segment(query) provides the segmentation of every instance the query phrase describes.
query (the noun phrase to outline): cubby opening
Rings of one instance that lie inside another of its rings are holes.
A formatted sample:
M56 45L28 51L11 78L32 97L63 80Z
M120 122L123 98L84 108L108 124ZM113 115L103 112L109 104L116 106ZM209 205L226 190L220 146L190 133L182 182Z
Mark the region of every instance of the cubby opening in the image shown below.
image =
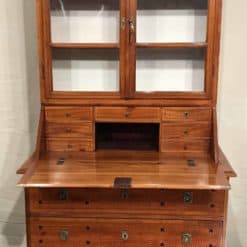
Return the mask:
M95 132L96 140L96 150L110 150L108 149L117 150L129 150L152 151L159 151L159 128L160 128L159 124L153 123L96 123L96 128Z

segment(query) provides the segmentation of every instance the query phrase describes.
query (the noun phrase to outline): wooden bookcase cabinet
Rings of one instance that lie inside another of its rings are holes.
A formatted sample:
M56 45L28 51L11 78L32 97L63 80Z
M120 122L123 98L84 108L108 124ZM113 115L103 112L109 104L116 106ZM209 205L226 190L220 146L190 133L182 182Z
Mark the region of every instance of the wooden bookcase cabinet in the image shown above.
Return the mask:
M18 184L25 188L26 200L27 231L28 247L43 246L47 247L80 245L85 246L168 246L225 247L228 194L230 187L230 177L237 176L218 145L216 108L220 31L222 0L152 0L37 0L37 18L40 70L41 110L36 149L32 155L16 173L24 175Z

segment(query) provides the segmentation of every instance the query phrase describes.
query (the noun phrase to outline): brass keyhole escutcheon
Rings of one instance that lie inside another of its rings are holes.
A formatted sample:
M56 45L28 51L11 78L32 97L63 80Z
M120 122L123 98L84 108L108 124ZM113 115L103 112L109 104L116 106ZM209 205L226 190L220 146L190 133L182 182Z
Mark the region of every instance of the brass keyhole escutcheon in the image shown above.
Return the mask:
M184 192L183 199L184 199L184 203L189 204L191 204L193 201L193 193L191 192Z
M189 233L183 233L182 238L182 244L187 245L191 243L192 239L192 235Z
M127 231L122 231L121 236L124 241L128 240L129 236Z
M60 239L60 240L65 241L69 240L68 239L69 234L68 230L61 230L59 235Z

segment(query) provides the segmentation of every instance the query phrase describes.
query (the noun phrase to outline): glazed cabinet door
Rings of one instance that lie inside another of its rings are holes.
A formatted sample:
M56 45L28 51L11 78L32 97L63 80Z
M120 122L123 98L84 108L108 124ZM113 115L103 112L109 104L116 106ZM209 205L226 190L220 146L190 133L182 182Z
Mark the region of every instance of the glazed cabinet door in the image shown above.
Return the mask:
M156 0L152 1L144 0L130 0L130 18L132 25L132 29L130 29L130 55L131 64L129 92L132 97L142 98L151 97L167 97L171 96L176 98L183 97L205 97L209 94L211 70L211 64L208 59L212 56L212 51L214 31L215 13L216 4L215 0L202 0L198 1L190 0Z
M125 17L126 5L125 0L46 0L42 1L44 17L43 21L45 45L45 69L46 93L51 96L63 98L66 97L89 97L93 95L96 97L119 97L121 90L121 86L124 82L124 61L123 56L125 48L124 42L125 38Z

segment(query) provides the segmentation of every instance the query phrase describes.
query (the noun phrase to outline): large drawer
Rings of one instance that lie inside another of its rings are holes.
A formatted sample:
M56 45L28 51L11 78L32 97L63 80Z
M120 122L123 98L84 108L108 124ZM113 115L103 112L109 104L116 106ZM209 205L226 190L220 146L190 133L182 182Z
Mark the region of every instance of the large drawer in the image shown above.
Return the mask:
M149 123L151 122L155 122L159 123L160 121L160 108L156 107L96 107L95 110L95 120L101 122L145 122Z
M75 216L89 217L104 216L121 215L125 217L135 217L143 215L151 215L159 217L162 215L173 216L180 216L189 217L194 216L213 219L224 217L224 209L225 191L198 190L188 191L184 190L136 189L123 190L119 189L60 189L32 188L28 190L29 205L30 211L32 215L45 215L47 216L58 215L70 217Z
M211 114L212 116L211 109L209 108L189 107L166 107L168 108L163 108L162 113L162 120L165 121L207 121L211 121Z
M46 121L51 122L59 122L57 123L66 122L75 122L88 121L92 121L93 119L93 108L91 107L53 107L49 106L51 107L46 107L45 110Z
M83 140L86 139L93 139L93 125L91 122L73 123L57 123L51 122L53 123L48 122L47 124L46 122L46 137L49 138L79 138Z
M42 246L49 247L75 247L83 246L106 247L116 247L120 246L131 247L181 247L187 246L194 247L222 247L222 237L223 223L216 221L205 221L165 220L134 220L114 219L110 220L102 219L86 219L70 218L66 219L62 218L29 218L30 234L30 239L31 247L38 247Z

